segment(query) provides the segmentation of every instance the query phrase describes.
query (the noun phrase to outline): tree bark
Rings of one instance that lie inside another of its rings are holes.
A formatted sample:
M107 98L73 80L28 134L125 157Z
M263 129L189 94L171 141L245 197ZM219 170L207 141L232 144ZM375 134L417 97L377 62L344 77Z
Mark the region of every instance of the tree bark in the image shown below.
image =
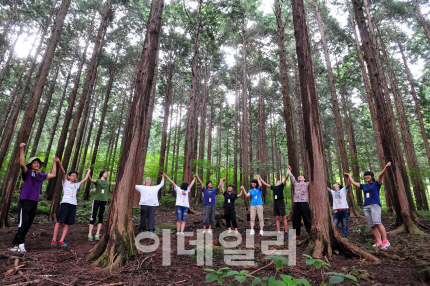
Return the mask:
M211 100L210 115L210 119L208 133L208 138L207 157L207 163L210 165L206 172L206 181L209 181L211 176L211 172L212 150L212 131L213 127L214 109L214 92L212 87L212 92L210 100Z
M233 181L234 187L236 190L236 192L240 189L238 185L238 152L239 152L238 148L239 132L238 128L239 120L239 102L238 81L238 77L236 71L235 73L235 91L234 122L235 122L234 127L234 157L233 166L234 164Z
M242 106L243 110L242 117L242 145L241 149L242 153L242 171L243 175L242 180L242 184L246 190L249 190L249 177L248 154L249 150L248 145L248 116L247 107L248 103L247 94L248 90L247 85L247 58L246 43L246 39L244 34L242 34L242 62L243 60L242 67ZM244 200L244 204L247 209L249 208L249 200L245 195Z
M16 141L8 168L6 172L5 179L2 186L2 192L3 196L0 202L0 227L3 229L8 221L8 215L12 199L15 186L19 172L16 172L16 166L18 166L20 148L19 145L22 142L27 142L32 129L32 124L36 114L38 106L48 74L50 69L57 45L59 41L64 22L71 0L63 0L62 4L58 11L55 26L52 32L50 41L46 49L45 58L44 62L40 66L38 79L35 85L34 91L29 99L20 129L17 136Z
M205 138L206 132L206 125L207 107L208 91L209 87L208 85L209 77L209 73L208 64L206 63L204 71L205 71L204 80L203 92L201 102L202 105L201 110L201 122L199 140L200 140L199 145L199 149L198 156L199 162L198 175L201 179L203 176L203 166L202 166L204 159L205 144L206 136ZM200 203L202 195L202 190L203 186L197 186L196 205ZM210 133L208 136L211 137ZM207 56L207 52L206 54L205 56Z
M143 145L142 134L145 126L152 87L154 84L157 55L159 47L160 35L162 20L162 15L164 4L164 0L152 0L151 7L142 56L140 61L134 96L133 105L130 111L131 115L124 142L123 150L118 168L119 172L116 181L116 185L114 189L108 217L108 221L105 233L98 244L92 249L87 258L91 260L96 259L94 264L107 267L116 268L121 266L128 262L129 259L137 254L137 250L135 246L132 222L132 211L133 197L135 182L140 179L136 177L138 171L135 167L139 165L141 159Z

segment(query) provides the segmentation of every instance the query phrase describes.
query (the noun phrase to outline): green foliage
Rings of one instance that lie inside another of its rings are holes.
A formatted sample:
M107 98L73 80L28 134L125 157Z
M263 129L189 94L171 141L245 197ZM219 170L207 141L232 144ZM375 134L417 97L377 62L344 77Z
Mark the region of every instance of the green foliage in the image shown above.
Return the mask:
M329 264L324 261L319 259L315 259L310 256L311 255L303 254L307 259L306 260L306 265L312 265L318 269L321 269L323 266L326 270L327 269L332 266L329 265Z

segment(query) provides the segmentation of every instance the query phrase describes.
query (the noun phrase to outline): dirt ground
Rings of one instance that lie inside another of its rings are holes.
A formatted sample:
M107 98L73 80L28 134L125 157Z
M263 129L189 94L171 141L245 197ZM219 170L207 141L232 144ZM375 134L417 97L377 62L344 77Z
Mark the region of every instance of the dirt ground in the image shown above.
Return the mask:
M218 269L226 266L223 258L225 248L221 247L218 238L220 233L225 230L224 226L216 227L214 233L213 266L198 266L195 255L177 255L176 234L171 233L171 266L162 266L162 234L158 233L160 240L160 247L154 252L141 254L127 265L119 269L104 269L93 266L91 262L86 260L86 255L97 242L87 242L88 225L79 224L71 226L66 240L68 247L50 247L54 223L47 223L45 216L39 214L27 236L25 245L28 252L22 256L8 252L7 249L16 231L16 226L0 230L0 285L7 285L131 285L205 285L206 268ZM370 228L366 226L366 219L362 218L349 218L349 241L357 245L380 258L382 263L376 264L357 258L348 258L339 253L325 259L332 265L328 271L352 274L359 278L358 283L362 285L427 285L430 281L428 270L430 266L430 240L428 236L402 234L394 235L389 233L389 239L392 245L388 250L372 249L374 241ZM313 285L319 285L323 282L328 284L328 276L323 274L320 269L306 265L306 258L302 255L307 253L306 235L302 235L297 251L297 266L284 267L279 273L275 269L260 251L261 236L255 235L255 266L231 266L235 270L247 270L257 277L273 276L280 280L279 274L286 274L296 278L305 278ZM176 218L174 207L160 206L156 212L156 227L167 228L174 228ZM186 237L186 249L196 249L188 241L196 239L196 230L202 228L202 215L189 215L185 231L194 231L194 237ZM265 207L265 230L276 230L275 221L270 207ZM238 221L239 231L244 234L248 224L244 210L238 208ZM383 222L388 231L393 230L391 226L395 219L384 213ZM134 228L137 235L139 221L135 219ZM239 247L245 250L245 237ZM141 243L151 243L148 238ZM231 277L226 282L234 282ZM215 282L209 285L220 285ZM285 246L289 245L286 239ZM27 284L15 284L27 282Z

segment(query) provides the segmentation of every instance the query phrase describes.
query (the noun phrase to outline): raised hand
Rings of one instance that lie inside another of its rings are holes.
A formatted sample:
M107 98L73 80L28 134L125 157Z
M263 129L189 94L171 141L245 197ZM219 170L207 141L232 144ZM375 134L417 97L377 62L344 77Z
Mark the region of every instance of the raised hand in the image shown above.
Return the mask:
M391 167L392 163L390 162L389 161L386 165L386 167Z
M290 165L288 165L287 167L291 172L292 170L292 169Z
M24 143L20 143L19 147L22 149L25 149L23 148L27 145Z
M91 172L91 168L87 168L86 171L87 173Z

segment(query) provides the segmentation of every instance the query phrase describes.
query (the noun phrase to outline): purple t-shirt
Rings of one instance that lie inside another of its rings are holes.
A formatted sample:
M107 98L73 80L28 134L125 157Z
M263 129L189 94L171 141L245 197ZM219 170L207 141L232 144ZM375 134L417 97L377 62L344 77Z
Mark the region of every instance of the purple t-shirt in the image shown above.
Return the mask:
M211 205L215 206L215 201L216 197L215 197L218 191L219 191L218 187L214 188L216 189L211 189L211 190L204 188L203 187L202 191L204 194L203 201L203 205Z
M25 176L24 182L21 193L19 199L22 200L28 200L39 201L39 197L41 189L43 182L47 177L48 176L47 174L34 172L30 169L28 168L26 173Z

